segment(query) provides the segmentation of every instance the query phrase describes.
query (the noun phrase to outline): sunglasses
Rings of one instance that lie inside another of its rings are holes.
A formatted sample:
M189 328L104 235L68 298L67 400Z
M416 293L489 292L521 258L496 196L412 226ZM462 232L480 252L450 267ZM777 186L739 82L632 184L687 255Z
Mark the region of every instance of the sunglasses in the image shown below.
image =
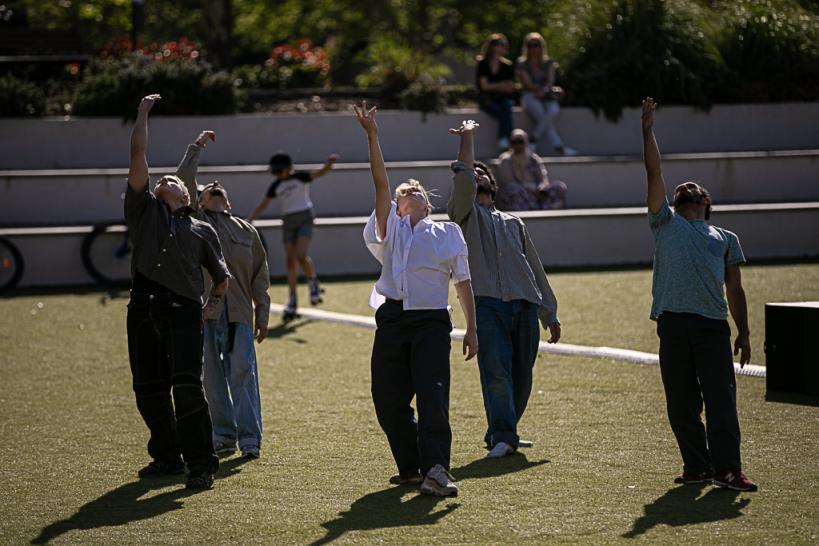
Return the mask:
M497 40L491 40L489 43L490 46L504 45L505 46L507 45L505 41L495 39Z

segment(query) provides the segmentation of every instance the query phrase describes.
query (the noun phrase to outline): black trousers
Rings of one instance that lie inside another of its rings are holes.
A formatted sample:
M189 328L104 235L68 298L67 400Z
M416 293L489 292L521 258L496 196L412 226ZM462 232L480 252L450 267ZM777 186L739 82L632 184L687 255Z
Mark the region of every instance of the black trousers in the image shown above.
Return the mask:
M449 470L452 435L449 420L449 403L450 371L449 366L451 321L447 310L428 310L404 311L401 302L389 300L377 310L375 317L377 325L371 361L372 395L378 421L385 433L401 477L409 477L420 471L424 475L437 463ZM410 403L415 395L418 414L417 422Z
M170 293L148 294L132 291L128 310L127 323L129 355L137 407L150 432L147 451L154 460L167 462L177 460L181 453L190 472L216 472L218 461L213 445L211 420L201 381L203 340L201 306L196 302Z
M660 368L666 396L668 417L683 459L685 473L693 474L711 470L741 469L740 432L736 406L736 385L730 337L731 333L727 321L711 319L695 314L662 312L658 320L657 330L660 341ZM704 403L707 426L700 420Z

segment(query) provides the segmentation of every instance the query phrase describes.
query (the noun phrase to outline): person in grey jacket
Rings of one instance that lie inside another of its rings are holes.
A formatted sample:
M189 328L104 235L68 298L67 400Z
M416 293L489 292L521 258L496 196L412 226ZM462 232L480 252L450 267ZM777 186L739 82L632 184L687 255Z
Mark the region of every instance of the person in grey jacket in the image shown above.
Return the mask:
M538 351L540 331L538 320L550 331L549 343L556 343L562 334L557 314L557 301L547 279L540 259L523 222L519 218L496 209L493 201L498 187L487 165L474 160L473 133L478 124L470 120L450 132L460 137L458 160L453 163L454 187L447 208L449 218L461 226L469 251L469 262L475 298L479 348L478 363L488 424L484 440L490 450L487 457L494 458L506 456L522 446L527 447L532 443L520 440L517 428L528 402L532 387L532 372Z
M177 176L183 181L191 196L191 206L197 218L210 224L218 235L227 264L233 277L225 297L204 309L204 385L213 423L213 442L217 455L224 456L234 453L238 447L245 459L259 458L262 438L262 422L257 364L254 339L260 344L266 337L270 311L269 274L266 253L257 230L248 222L232 214L227 190L217 180L200 188L196 181L200 154L210 140L216 140L213 131L203 131L193 144L189 145L177 171Z

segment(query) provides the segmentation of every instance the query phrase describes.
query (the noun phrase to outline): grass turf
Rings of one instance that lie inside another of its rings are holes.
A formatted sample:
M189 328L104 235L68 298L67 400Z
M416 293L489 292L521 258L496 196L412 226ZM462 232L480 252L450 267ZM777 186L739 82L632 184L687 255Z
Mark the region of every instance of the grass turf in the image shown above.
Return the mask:
M562 342L573 344L625 348L656 353L658 348L655 324L648 319L651 303L651 270L635 270L631 271L548 274L548 278L558 300L558 315L562 324ZM768 302L819 300L819 264L747 266L742 268L743 282L747 299L752 348L752 363L764 365L764 304ZM373 314L367 303L373 280L323 283L326 290L324 309L341 312L365 315ZM454 310L453 319L457 326L463 327L465 323L452 286L449 297ZM287 303L287 285L276 284L271 289L273 300L282 303ZM303 306L309 303L307 287L300 283L299 301ZM734 336L736 331L733 321L729 319ZM543 330L541 340L549 336Z
M7 501L0 510L0 543L191 543L342 544L355 543L420 544L455 543L593 543L630 542L629 537L656 543L816 543L819 532L819 416L815 407L765 402L763 379L737 378L746 472L762 487L757 494L740 494L711 488L675 487L671 482L681 464L665 415L658 369L598 360L540 356L535 371L535 389L520 431L536 445L502 461L482 460L483 411L476 366L452 355L453 472L462 487L459 498L438 500L421 496L413 489L388 487L387 480L394 470L386 441L376 423L369 395L370 330L300 320L271 328L271 338L258 347L266 436L260 460L243 464L235 458L223 460L214 491L187 494L180 479L139 482L134 471L146 462L146 431L137 413L130 388L124 323L126 299L96 294L13 297L0 301L0 432L0 478ZM552 276L563 305L567 333L583 297L596 298L606 290L580 288L591 281L616 287L634 285L644 272ZM759 271L759 288L769 287L767 299L792 299L816 289L815 272L800 267ZM618 297L632 315L650 330L641 302ZM328 307L351 293L346 284L328 285ZM629 324L620 340L640 336L638 326ZM745 278L750 290L755 273Z

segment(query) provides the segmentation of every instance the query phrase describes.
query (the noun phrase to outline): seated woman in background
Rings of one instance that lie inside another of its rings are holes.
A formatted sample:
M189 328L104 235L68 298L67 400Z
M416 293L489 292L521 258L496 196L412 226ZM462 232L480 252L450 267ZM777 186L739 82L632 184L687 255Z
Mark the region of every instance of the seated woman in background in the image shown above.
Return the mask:
M498 121L498 147L504 150L510 146L510 135L513 127L512 108L514 103L515 83L515 70L512 62L504 56L508 53L508 42L504 34L491 34L484 47L482 54L477 57L478 64L477 68L476 83L478 91L478 101L480 109Z
M561 181L550 182L547 171L540 157L530 150L527 133L519 128L512 131L511 149L501 154L496 172L498 185L498 190L495 200L496 207L500 210L511 211L554 209L565 208L566 203L567 185Z
M572 156L577 154L576 150L565 146L554 125L555 120L559 113L559 100L564 93L562 88L555 86L555 80L557 64L548 55L544 38L537 31L525 35L522 52L517 64L517 72L523 87L522 106L534 123L531 138L532 147L536 149L536 144L545 135L552 147L562 155Z

